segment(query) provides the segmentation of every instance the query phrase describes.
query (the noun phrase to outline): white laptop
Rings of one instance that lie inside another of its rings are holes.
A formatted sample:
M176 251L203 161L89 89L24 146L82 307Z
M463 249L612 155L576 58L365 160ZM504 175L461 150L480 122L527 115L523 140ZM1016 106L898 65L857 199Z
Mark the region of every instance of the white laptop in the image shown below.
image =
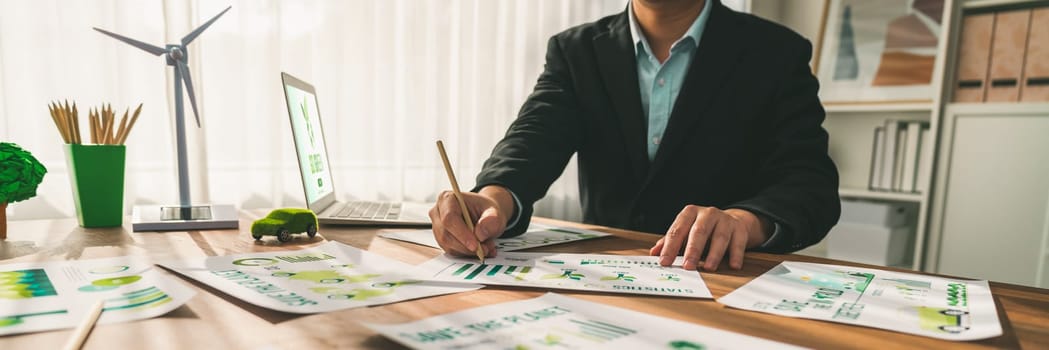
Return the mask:
M365 201L341 202L336 200L334 183L326 147L315 90L313 86L286 73L282 73L282 80L297 154L297 158L308 208L317 214L319 223L367 225L431 225L427 212L430 205L418 203L400 203Z

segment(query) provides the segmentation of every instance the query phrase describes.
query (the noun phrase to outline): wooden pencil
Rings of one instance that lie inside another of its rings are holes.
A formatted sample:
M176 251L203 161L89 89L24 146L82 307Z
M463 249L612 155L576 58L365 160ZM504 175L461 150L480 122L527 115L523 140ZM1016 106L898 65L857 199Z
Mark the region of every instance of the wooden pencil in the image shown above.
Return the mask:
M125 111L125 113L121 119L121 121L116 133L116 135L113 144L120 144L119 139L124 136L123 135L127 126L128 120L128 112L130 111Z
M97 144L96 138L95 127L95 123L94 119L93 110L89 108L88 113L89 128L90 134L90 140L92 144Z
M76 350L81 349L88 336L91 332L102 313L104 308L104 300L99 300L94 304L85 317L74 331L72 336L63 348L66 350Z
M444 148L442 140L438 140L436 143L445 169L452 187L453 193L458 203L463 216L463 218L468 228L471 232L475 232L475 227L458 184ZM484 263L486 254L481 244L483 242L478 238L478 244L475 250L475 252L479 260L482 264Z
M63 126L65 124L61 121L59 112L57 107L54 102L49 103L49 110L53 121L64 142L69 143Z
M130 121L127 128L124 130L124 134L119 138L118 143L122 145L125 143L130 131L133 127L139 116L142 108L143 103L139 103L141 104L136 108Z
M79 125L79 119L78 110L76 106L75 102L74 102L70 111L72 119L73 130L74 142L76 144L80 144L82 143Z

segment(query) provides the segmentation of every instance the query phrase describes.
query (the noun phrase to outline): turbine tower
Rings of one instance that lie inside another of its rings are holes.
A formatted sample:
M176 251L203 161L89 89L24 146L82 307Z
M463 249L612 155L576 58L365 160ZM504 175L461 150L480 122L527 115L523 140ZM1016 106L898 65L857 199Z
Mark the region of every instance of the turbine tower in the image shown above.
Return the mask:
M190 198L189 178L188 172L182 83L184 83L198 128L201 126L192 80L188 65L188 56L187 46L220 17L232 8L230 6L182 38L180 43L160 47L98 28L93 29L156 56L164 55L167 65L174 67L174 92L179 192L180 205L176 206L135 206L132 221L133 231L210 229L223 228L238 228L238 222L235 210L232 205L193 205Z

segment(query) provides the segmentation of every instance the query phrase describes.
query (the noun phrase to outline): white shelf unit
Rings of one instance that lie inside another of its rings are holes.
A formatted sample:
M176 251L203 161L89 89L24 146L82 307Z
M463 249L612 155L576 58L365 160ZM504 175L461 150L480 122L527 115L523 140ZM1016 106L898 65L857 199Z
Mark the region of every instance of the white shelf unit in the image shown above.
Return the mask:
M926 270L953 275L1040 287L1049 288L1049 172L1049 103L960 103L948 105L945 112L941 143L943 151L936 167L940 170L935 180L936 186L930 225L929 246Z
M1013 103L944 103L937 164L933 177L927 258L923 267L924 271L1049 288L1049 137L1049 101ZM962 15L1033 8L1046 8L1049 4L1047 0L969 0L951 9L955 30L951 32L949 52L959 51ZM951 57L944 80L950 82L942 94L948 102L954 93L956 57Z
M868 189L873 141L875 127L883 125L887 119L924 121L929 123L933 145L938 145L938 133L943 102L946 72L949 37L953 30L955 7L960 6L955 0L945 0L940 42L937 47L937 57L934 63L932 87L933 95L924 99L920 98L913 101L861 103L826 103L824 107L827 116L824 125L830 136L829 152L838 167L840 182L839 195L844 199L856 199L913 204L917 206L917 214L913 223L914 235L907 263L897 267L921 270L925 264L925 254L931 198L929 190L919 193L873 191ZM754 14L780 23L796 31L818 46L823 28L819 28L825 2L810 0L751 0ZM825 254L825 248L820 244L799 253L819 256ZM932 147L927 154L919 156L931 159L930 166L935 164L936 147ZM932 189L933 172L926 183L921 188Z

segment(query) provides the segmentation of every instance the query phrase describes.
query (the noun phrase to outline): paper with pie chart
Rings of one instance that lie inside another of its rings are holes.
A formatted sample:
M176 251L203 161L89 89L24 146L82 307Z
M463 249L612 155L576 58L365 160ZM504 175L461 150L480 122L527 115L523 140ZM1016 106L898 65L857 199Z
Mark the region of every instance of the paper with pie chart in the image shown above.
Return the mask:
M0 335L34 332L76 327L99 299L104 301L103 311L97 323L116 323L151 318L165 314L184 304L196 293L176 279L158 272L149 261L133 257L112 258L69 261L27 263L0 265Z
M536 298L490 305L400 324L363 323L365 326L397 342L414 349L455 349L462 350L485 349L665 349L670 350L731 349L802 349L791 345L689 323L553 293L549 293Z
M331 241L315 247L299 250L219 256L190 260L163 262L159 264L249 303L262 307L284 312L305 314L384 304L419 298L479 289L480 285L462 285L421 281L410 273L414 266L336 242Z
M551 226L532 222L528 230L519 236L496 239L496 250L501 251L512 251L572 242L608 236L611 234L602 232L577 228ZM377 234L381 237L409 242L436 248L440 248L431 229L423 230L399 231L388 231Z
M716 301L727 306L783 316L805 318L883 329L941 339L961 341L991 338L1003 334L988 281L965 280L846 266L796 262L784 262Z
M698 272L685 270L680 267L683 260L680 256L671 267L660 267L657 256L637 256L503 252L496 257L486 259L483 264L475 259L441 255L419 266L419 274L430 280L457 283L472 283L553 289L581 290L595 292L654 295L695 298L713 298Z

